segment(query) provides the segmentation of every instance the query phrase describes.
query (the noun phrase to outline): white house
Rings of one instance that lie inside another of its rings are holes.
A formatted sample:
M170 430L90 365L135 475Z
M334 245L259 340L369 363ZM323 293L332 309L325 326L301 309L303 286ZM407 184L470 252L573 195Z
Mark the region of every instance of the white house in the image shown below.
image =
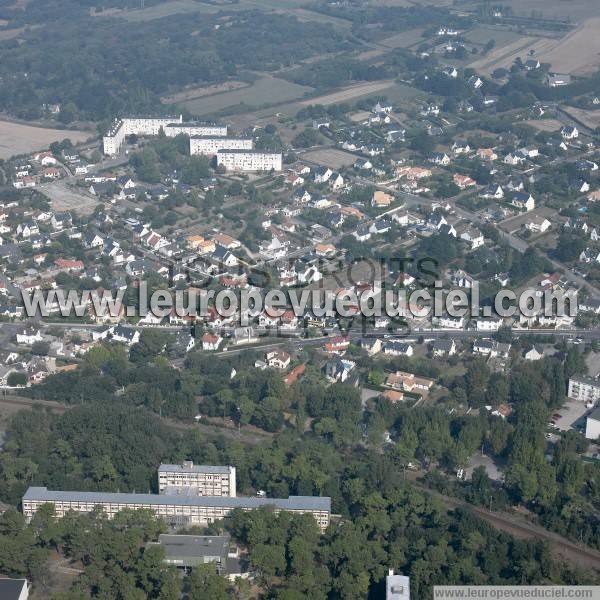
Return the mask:
M512 196L511 203L514 206L522 210L530 211L535 208L535 201L533 197L530 193L526 192L517 192Z
M525 225L526 229L534 233L543 233L548 230L551 226L551 222L547 219L540 215L536 215L531 218Z
M42 341L42 336L39 330L30 329L28 330L26 329L21 332L16 332L16 340L17 344L30 345L34 344L36 342Z
M576 126L564 126L561 130L561 135L563 139L567 140L571 140L575 139L579 137L579 132Z

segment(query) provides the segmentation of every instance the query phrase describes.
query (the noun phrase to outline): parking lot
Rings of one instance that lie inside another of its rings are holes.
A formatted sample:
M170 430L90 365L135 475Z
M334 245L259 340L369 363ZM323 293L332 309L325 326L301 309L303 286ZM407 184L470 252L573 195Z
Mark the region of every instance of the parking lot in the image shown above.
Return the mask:
M554 411L562 416L556 420L557 427L562 431L566 431L573 428L585 428L585 420L584 415L589 411L586 408L585 403L574 399L567 398L564 407L556 411Z

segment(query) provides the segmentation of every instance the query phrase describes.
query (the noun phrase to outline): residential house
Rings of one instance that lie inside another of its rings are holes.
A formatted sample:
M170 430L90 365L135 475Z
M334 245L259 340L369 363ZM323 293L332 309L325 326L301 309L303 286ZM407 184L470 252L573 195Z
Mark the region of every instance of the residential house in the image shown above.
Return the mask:
M510 203L521 210L530 211L535 208L535 201L533 197L530 193L526 192L517 192L513 195Z
M72 225L72 218L69 212L60 212L53 215L50 222L52 226L55 231L59 231L66 228L70 228Z
M486 161L494 161L498 159L498 156L494 150L490 148L483 148L477 150L476 155L479 159Z
M212 351L216 351L219 347L223 340L223 338L219 335L214 334L210 333L205 333L202 337L201 341L203 350Z
M484 245L484 237L482 233L476 228L470 225L466 225L468 226L463 226L457 231L459 239L465 242L469 246L470 250L474 250Z
M386 386L396 390L411 392L427 392L434 386L434 380L428 378L416 376L412 373L398 371L388 375L385 382Z
M104 238L99 234L91 230L88 230L84 233L82 242L85 248L89 249L96 248L102 248L104 244Z
M467 141L461 140L457 140L452 144L452 149L455 155L459 155L468 154L471 150L471 148Z
M40 331L32 328L31 328L29 329L25 329L16 333L16 343L30 346L37 342L44 340Z
M274 350L266 353L266 362L268 367L275 368L283 370L288 368L291 362L291 358L290 354L284 351L280 350Z
M543 216L539 215L535 215L525 224L525 228L533 233L543 233L547 231L551 226L551 222Z
M510 153L506 155L503 161L505 165L506 164L512 166L517 166L523 164L525 161L525 157L518 153Z
M567 74L548 73L546 77L546 82L549 87L553 88L565 86L570 85L571 81L571 76Z
M472 288L474 282L474 278L465 271L461 269L454 271L450 276L450 280L452 285L463 288Z
M355 230L352 234L359 242L363 242L368 241L371 237L371 233L368 225L364 224L359 224Z
M231 252L225 248L221 246L217 246L215 250L212 255L212 259L225 267L230 268L238 265L239 263L238 259Z
M112 340L117 342L121 342L126 344L130 346L139 342L140 332L136 329L124 325L118 324L112 331Z
M456 68L452 66L445 67L442 71L443 74L450 78L456 79L458 76L458 72Z
M501 328L503 321L500 317L495 317L491 316L489 317L480 317L475 320L475 327L477 331L492 332L497 332Z
M497 184L490 184L482 190L479 194L480 198L491 199L502 199L504 196L504 192L501 186Z
M437 165L443 166L447 166L450 164L451 160L449 156L445 153L435 152L429 156L428 160L433 163Z
M561 130L561 135L564 140L571 140L579 138L579 132L576 126L564 126Z
M328 181L328 184L331 189L335 191L341 189L344 185L344 178L340 173L334 172Z
M600 262L600 253L598 250L591 248L587 248L579 255L579 261L588 264L594 262Z
M180 354L184 354L192 350L195 346L195 339L188 330L183 330L178 332L175 341L173 345L173 349L176 353Z
M376 219L372 224L369 229L370 232L376 235L386 234L391 228L391 222L386 219Z
M386 341L384 345L384 354L395 356L404 356L411 357L414 353L414 349L412 345L407 343L396 341Z
M467 81L468 85L473 89L477 90L481 88L484 84L483 80L479 77L476 75L472 75Z
M355 162L353 167L359 170L372 170L373 168L373 164L367 159L362 158L358 158Z
M339 336L331 338L325 343L324 347L324 351L331 354L336 354L343 355L349 347L350 343L347 337Z
M440 328L447 329L463 329L465 326L465 317L455 317L446 315L444 316L434 316L432 319L432 325Z
M356 365L355 362L337 357L327 361L325 368L325 376L331 381L342 383L346 382L349 378Z
M433 342L432 349L432 353L434 357L451 356L455 354L457 350L456 342L452 339L437 339Z
M476 181L467 175L459 174L458 173L453 175L453 182L462 190L476 185Z
M373 356L381 352L383 348L383 343L380 337L375 338L363 338L361 341L361 347L366 351L369 356Z
M474 353L495 358L497 357L502 358L508 358L510 353L511 344L498 342L487 338L482 338L475 341L473 349Z
M313 176L315 183L320 184L328 182L332 175L333 175L333 171L327 167L319 167L315 169Z
M438 230L440 235L446 235L454 237L457 237L457 232L453 225L451 224L444 224Z
M542 359L544 355L543 347L534 346L530 349L524 353L524 359L528 361L536 361Z
M394 200L394 196L390 194L380 190L376 190L373 194L371 201L371 206L378 208L388 207Z

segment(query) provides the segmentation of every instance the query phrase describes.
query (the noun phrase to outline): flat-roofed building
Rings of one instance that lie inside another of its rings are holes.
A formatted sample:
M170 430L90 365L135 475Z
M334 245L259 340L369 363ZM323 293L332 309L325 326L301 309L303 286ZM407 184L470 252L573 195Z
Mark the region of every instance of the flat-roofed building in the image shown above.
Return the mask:
M29 596L29 588L27 579L22 579L0 578L0 599L5 600L28 600Z
M585 436L586 438L594 441L600 439L600 408L597 408L589 414L586 419L586 427Z
M282 171L282 153L269 152L258 150L220 150L217 154L217 164L224 167L230 171Z
M61 518L70 511L85 513L91 512L97 507L101 508L109 518L113 518L117 513L125 509L148 509L172 526L207 525L214 521L226 518L235 509L247 511L269 506L276 513L283 511L301 514L312 514L322 532L329 525L331 510L331 497L291 496L286 499L277 498L210 496L199 496L151 494L90 492L49 490L45 487L29 487L22 499L22 508L25 519L29 522L40 507L46 504L53 504L55 517Z
M103 137L103 148L104 154L111 156L118 154L127 135L150 136L157 136L162 128L167 137L175 137L180 134L185 134L189 136L227 136L228 129L226 125L214 123L194 122L184 123L181 115L177 116L157 117L133 116L116 119Z
M167 137L175 137L180 134L184 134L191 137L194 136L227 136L228 132L228 126L223 124L203 122L184 122L182 123L172 123L167 125L164 130Z
M236 496L236 469L232 466L218 466L196 465L191 461L184 461L180 464L161 464L158 470L158 487L161 494L174 488L192 488L196 491L196 495L205 496Z
M253 142L252 138L218 137L190 137L190 155L215 155L221 150L252 150L253 146Z
M185 568L193 568L202 564L215 563L218 573L224 568L229 551L230 536L175 535L171 534L160 534L157 542L151 542L147 545L159 545L164 549L165 553L164 563Z
M392 569L390 569L386 578L386 600L410 600L410 580L408 576L396 575Z
M600 400L600 381L592 378L580 375L574 375L569 379L568 397L584 402L595 402Z
M129 135L154 136L158 135L161 129L166 132L167 127L172 124L183 124L183 117L180 114L177 118L173 116L161 117L131 116L115 120L108 131L103 137L103 150L105 155L117 155L125 141L125 137Z

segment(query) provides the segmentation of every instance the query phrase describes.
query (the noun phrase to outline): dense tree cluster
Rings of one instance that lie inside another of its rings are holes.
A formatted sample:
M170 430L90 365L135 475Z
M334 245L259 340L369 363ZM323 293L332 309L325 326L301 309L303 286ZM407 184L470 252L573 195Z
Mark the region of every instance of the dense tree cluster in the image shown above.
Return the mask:
M168 19L132 23L116 18L93 18L77 9L71 13L63 5L55 7L52 17L40 20L45 26L24 31L25 44L15 41L0 42L0 77L12 84L0 88L0 107L26 119L41 116L43 103L59 102L61 106L60 120L67 123L80 118L109 119L122 113L168 111L160 102L159 97L174 88L222 81L237 74L238 69L274 70L319 53L351 49L355 44L346 40L329 24L303 22L291 16L257 11L234 11L228 17L228 27L216 27L222 15L197 14L173 15ZM37 18L33 11L23 16L29 24Z

